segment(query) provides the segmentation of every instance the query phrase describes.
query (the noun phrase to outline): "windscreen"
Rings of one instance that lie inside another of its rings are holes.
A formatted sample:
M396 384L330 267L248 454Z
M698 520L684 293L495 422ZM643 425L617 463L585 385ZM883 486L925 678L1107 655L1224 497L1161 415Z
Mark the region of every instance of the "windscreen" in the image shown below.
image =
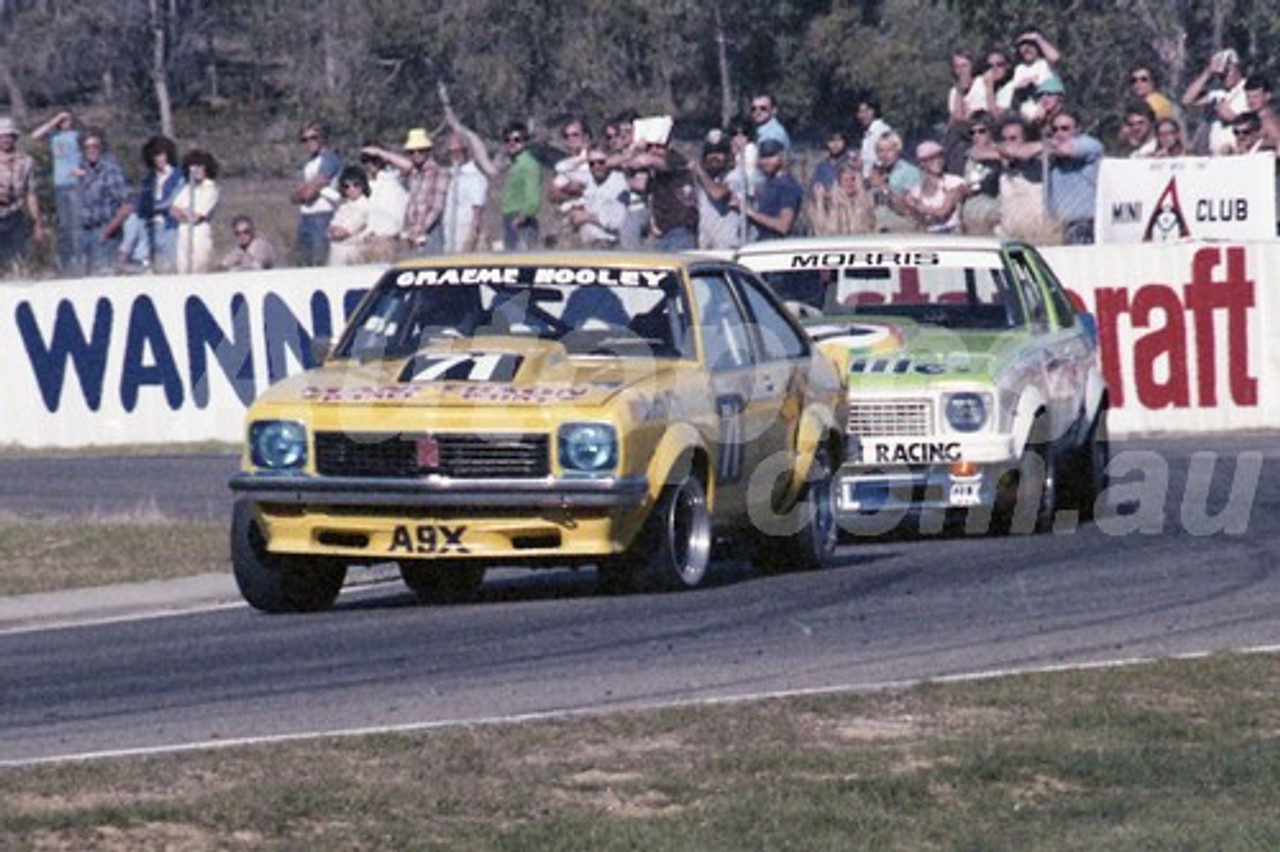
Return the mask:
M335 351L335 356L365 359L406 357L434 342L486 335L533 337L561 342L572 355L601 355L639 353L662 358L688 357L690 313L679 274L669 269L637 269L511 266L507 267L460 267L396 270L387 273L356 312Z
M772 262L760 273L783 300L802 303L829 315L892 316L957 328L995 329L1009 327L1017 322L1017 302L1012 298L1007 277L997 252L967 251L948 255L944 253L920 253L823 252L816 261L797 255L788 262Z

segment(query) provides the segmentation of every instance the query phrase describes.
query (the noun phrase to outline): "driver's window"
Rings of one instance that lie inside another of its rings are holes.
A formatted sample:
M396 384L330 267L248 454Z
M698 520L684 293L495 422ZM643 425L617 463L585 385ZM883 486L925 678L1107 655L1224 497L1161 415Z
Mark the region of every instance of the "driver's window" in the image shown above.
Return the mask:
M714 371L736 369L750 364L752 360L749 341L746 336L742 316L726 281L721 275L701 274L692 278L691 287L696 308L703 345L704 360L708 368Z
M1024 254L1013 251L1010 255L1010 266L1013 271L1016 287L1021 296L1026 318L1032 327L1038 331L1048 330L1049 322L1048 310L1041 286L1035 277Z

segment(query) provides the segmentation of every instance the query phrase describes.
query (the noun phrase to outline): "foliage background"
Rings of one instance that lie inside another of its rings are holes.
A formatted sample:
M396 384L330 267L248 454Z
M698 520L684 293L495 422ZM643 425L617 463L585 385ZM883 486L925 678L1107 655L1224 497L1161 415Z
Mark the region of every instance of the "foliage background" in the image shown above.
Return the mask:
M855 99L866 90L880 99L885 117L913 144L945 122L950 53L962 47L981 59L991 47L1009 50L1020 32L1036 28L1060 48L1069 105L1105 144L1115 144L1127 91L1127 72L1139 61L1155 70L1161 89L1176 99L1219 47L1235 47L1246 71L1280 79L1280 5L1271 0L639 0L143 0L0 0L0 109L31 130L65 107L75 109L83 124L103 129L131 179L139 177L141 142L158 131L173 136L182 152L200 146L219 158L223 210L251 212L278 248L291 246L295 214L287 195L301 158L296 132L307 119L324 120L338 154L350 157L366 141L397 145L411 126L443 131L442 84L460 118L493 144L507 121L521 118L535 131L535 150L552 160L561 122L580 115L594 130L623 109L675 117L677 142L689 143L742 112L753 93L771 92L798 147L792 170L804 179L827 130L838 125L856 132ZM37 245L32 267L37 275L53 271L52 243ZM47 175L48 149L28 140L25 145ZM44 210L52 215L52 190L43 182Z
M300 121L316 116L330 123L340 146L354 146L365 138L399 139L408 126L442 124L437 83L447 84L460 116L489 139L512 117L545 127L578 113L596 127L623 107L673 114L686 139L730 118L756 90L775 93L785 122L802 139L816 140L831 125L852 123L852 98L865 87L879 95L891 123L918 135L945 118L949 52L962 46L978 54L1009 43L1024 29L1037 28L1060 48L1070 100L1095 130L1112 128L1124 99L1126 71L1135 60L1152 64L1166 91L1177 95L1219 46L1236 47L1248 72L1279 71L1280 7L1270 0L1070 0L1061 3L1042 0L824 0L341 0L0 0L0 107L29 126L68 105L100 120L121 140L138 141L161 129L189 145L221 131L235 140L222 156L235 171L276 173L297 151L289 144ZM287 143L279 163L271 147Z

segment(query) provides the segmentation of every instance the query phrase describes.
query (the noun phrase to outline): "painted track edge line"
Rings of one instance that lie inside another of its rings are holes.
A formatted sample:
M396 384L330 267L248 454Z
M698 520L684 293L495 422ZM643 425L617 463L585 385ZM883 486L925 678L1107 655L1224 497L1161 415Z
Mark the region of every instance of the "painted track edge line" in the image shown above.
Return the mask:
M597 707L543 711L472 719L449 719L384 726L227 739L50 756L30 759L0 760L0 768L19 768L88 761L160 756L193 752L318 740L327 738L346 739L374 735L415 733L454 728L481 727L604 716L610 713L644 711L686 707L728 705L785 698L906 689L926 684L965 683L1019 676L1130 667L1170 660L1195 660L1223 654L1263 654L1280 653L1280 645L1264 645L1241 648L1181 653L1158 657L1136 657L979 671L856 685L841 685L773 691L707 698L639 703L622 707Z

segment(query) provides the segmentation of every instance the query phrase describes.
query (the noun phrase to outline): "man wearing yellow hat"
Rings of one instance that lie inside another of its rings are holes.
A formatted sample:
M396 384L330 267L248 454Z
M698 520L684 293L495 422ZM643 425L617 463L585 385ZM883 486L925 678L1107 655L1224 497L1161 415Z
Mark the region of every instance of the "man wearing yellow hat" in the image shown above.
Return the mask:
M442 218L450 175L432 158L433 142L425 128L411 128L403 145L404 154L373 146L365 147L362 152L379 156L399 169L407 184L409 196L402 230L400 236L405 253L411 255L441 254L443 250Z

